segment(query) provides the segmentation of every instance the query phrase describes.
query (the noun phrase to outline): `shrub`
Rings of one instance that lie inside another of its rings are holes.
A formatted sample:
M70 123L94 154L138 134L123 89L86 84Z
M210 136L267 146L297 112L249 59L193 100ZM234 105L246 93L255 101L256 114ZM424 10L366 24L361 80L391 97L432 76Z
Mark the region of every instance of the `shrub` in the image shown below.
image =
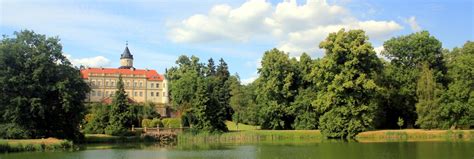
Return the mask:
M9 139L20 139L31 138L31 136L30 131L27 130L18 125L11 123L7 123L9 124L0 124L0 138Z
M153 127L157 127L158 126L163 127L163 124L161 120L157 118L155 118L151 121L150 126Z
M159 125L161 127L163 127L163 125L160 119L156 118L155 118L151 120L149 119L143 119L142 122L142 127L153 128L158 126Z
M97 107L96 105L90 114L86 115L86 122L84 126L84 132L90 134L103 134L105 133L105 129L109 123L109 112L110 106L104 105L98 105Z
M141 127L145 127L150 128L151 126L150 127L151 123L152 120L148 119L143 119L141 123Z
M162 120L163 126L166 128L180 128L181 126L181 119L179 118L166 118Z

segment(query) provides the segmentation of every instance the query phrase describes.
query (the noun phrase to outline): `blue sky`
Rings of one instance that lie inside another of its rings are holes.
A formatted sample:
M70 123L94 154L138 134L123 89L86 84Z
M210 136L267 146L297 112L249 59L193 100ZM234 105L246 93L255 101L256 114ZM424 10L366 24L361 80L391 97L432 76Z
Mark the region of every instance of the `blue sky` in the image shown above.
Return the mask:
M120 1L106 0L100 1L26 0L0 0L0 34L11 36L14 31L29 29L48 36L60 36L65 54L76 66L81 64L96 67L118 67L120 55L125 47L125 41L129 41L129 47L135 59L134 63L137 68L155 69L162 74L166 68L173 66L178 55L196 55L204 62L211 57L217 60L222 57L229 64L231 73L237 72L244 83L249 82L256 78L260 60L264 52L272 48L280 48L295 57L305 51L315 58L321 57L325 54L318 48L319 42L329 34L342 28L366 30L375 49L379 52L384 41L394 36L403 35L426 29L443 43L443 47L451 49L469 40L474 41L474 2L470 0L305 0L287 1L273 0L269 1L259 0L204 0L200 1L184 0L128 0Z

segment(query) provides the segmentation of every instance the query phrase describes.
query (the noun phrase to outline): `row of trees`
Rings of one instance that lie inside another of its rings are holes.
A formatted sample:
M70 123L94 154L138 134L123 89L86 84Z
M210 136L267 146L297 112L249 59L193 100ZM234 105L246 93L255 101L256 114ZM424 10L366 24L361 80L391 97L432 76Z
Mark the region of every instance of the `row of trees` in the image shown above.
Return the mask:
M469 127L474 124L473 61L473 42L468 42L461 48L456 48L451 51L443 49L440 41L426 31L393 38L384 43L383 59L377 56L364 31L360 30L341 31L331 34L318 46L325 50L325 56L317 60L304 53L298 59L289 57L288 53L275 49L266 51L262 59L257 80L248 85L241 85L238 76L229 76L227 69L224 78L213 72L214 68L212 58L207 65L200 63L198 58L182 56L175 62L179 65L169 70L167 76L171 81L171 95L173 104L203 130L225 130L225 128L219 129L212 124L222 125L223 119L228 118L233 112L233 121L259 125L264 129L320 129L325 136L337 138L354 137L357 133L375 128L380 129L404 127L419 127L428 129ZM229 111L229 104L233 111Z
M320 48L325 49L325 57L318 59L312 59L307 54L303 54L299 59L289 57L287 53L274 49L265 52L261 62L262 66L259 70L259 76L256 81L248 85L233 85L231 92L231 105L238 114L237 121L252 124L257 124L266 129L320 129L323 134L328 137L353 137L359 132L371 129L389 129L401 127L419 127L427 129L468 127L474 125L474 86L473 81L474 69L474 42L468 42L461 48L456 48L451 51L442 49L441 42L426 31L393 38L385 42L382 54L386 59L378 58L365 33L361 30L342 31L332 33L320 44Z

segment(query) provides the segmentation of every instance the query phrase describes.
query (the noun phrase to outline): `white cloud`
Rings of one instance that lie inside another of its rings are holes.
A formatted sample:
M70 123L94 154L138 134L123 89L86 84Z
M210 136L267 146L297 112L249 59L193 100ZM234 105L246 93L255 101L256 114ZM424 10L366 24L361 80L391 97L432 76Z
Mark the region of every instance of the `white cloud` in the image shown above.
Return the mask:
M212 8L207 15L197 14L190 17L184 20L172 29L169 36L174 42L201 42L214 41L226 39L229 39L237 41L246 41L253 35L264 31L263 20L266 17L271 13L271 4L262 0L251 0L244 3L239 7L234 9L228 5L217 5Z
M242 81L240 82L244 85L245 85L249 84L255 81L258 77L258 75L254 75L248 78L240 80Z
M412 31L416 32L421 30L421 28L418 23L417 24L416 17L414 16L412 16L408 18L404 21L409 24L409 25L412 30Z
M111 61L108 59L102 56L99 56L87 58L82 58L76 59L72 58L72 56L68 54L65 54L66 58L68 58L73 65L78 67L82 65L82 66L91 67L105 67L110 65Z
M394 21L388 20L360 20L353 16L349 10L342 6L327 3L326 0L308 0L303 4L299 4L294 0L287 0L279 3L273 8L269 2L261 0L249 0L237 8L233 8L227 5L217 5L212 8L207 15L198 14L190 17L184 20L179 24L175 25L170 34L170 38L176 42L191 42L196 43L203 42L227 40L234 41L248 41L263 36L270 39L276 39L278 48L284 51L289 52L291 56L299 56L302 52L306 52L312 55L323 54L318 45L330 32L335 32L342 28L351 29L364 29L371 39L376 40L384 40L399 30L404 29L401 25Z
M384 49L384 47L382 46L377 46L379 47L375 47L374 49L377 54L381 54L381 53Z

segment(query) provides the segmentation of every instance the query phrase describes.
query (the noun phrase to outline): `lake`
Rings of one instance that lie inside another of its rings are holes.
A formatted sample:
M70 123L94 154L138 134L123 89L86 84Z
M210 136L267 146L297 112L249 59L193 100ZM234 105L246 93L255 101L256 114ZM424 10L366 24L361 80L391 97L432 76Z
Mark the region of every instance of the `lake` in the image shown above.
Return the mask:
M307 158L322 159L399 159L397 158L409 159L474 159L474 142L470 141L427 141L405 142L369 142L365 143L357 142L325 141L317 141L319 142L291 143L266 143L244 144L182 144L175 146L167 146L165 147L152 144L113 144L89 145L82 147L83 150L71 152L28 152L4 154L0 154L0 159L28 159L32 158L39 159L169 159L212 159L216 158L237 159L252 159L256 158L267 159L303 159Z

